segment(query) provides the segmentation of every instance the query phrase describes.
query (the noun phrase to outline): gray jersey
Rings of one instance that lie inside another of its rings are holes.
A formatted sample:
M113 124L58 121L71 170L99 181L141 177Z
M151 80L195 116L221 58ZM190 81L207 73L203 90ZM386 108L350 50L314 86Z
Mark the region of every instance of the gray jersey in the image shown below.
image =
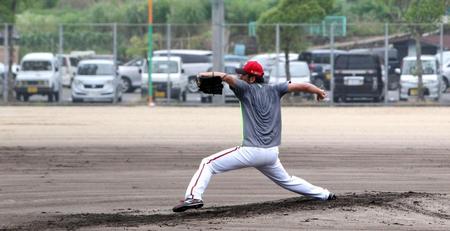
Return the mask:
M281 114L280 99L288 90L288 82L273 85L252 83L254 84L248 84L248 83L237 78L236 84L232 89L236 96L240 101L243 120L243 139L242 146L247 147L262 147L266 148L270 147L279 146L281 142Z

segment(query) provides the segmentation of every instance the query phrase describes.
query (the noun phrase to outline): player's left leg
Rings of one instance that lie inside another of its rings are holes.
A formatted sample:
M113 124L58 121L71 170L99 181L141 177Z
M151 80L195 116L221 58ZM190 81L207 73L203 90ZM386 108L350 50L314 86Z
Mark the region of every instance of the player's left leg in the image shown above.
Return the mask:
M328 190L318 186L312 184L301 178L294 176L290 176L286 171L278 158L277 158L275 162L271 164L256 168L260 171L270 179L282 187L288 190L307 196L322 200L327 200L330 196L334 196Z

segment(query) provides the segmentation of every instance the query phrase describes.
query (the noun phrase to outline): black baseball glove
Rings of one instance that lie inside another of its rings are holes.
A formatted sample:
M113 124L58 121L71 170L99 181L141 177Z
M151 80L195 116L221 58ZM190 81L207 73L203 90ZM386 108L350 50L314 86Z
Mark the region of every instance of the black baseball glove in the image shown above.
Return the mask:
M222 80L220 76L214 76L214 73L213 76L203 76L201 75L197 76L197 84L199 88L199 90L207 94L222 94L223 87Z

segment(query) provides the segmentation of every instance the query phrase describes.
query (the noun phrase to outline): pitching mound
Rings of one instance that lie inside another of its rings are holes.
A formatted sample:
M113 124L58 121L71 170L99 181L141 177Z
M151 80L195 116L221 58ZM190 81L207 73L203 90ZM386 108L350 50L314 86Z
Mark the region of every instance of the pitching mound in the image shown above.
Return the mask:
M286 229L312 228L317 229L357 229L362 228L403 229L440 229L444 230L450 226L450 197L445 194L437 194L408 192L404 193L384 192L368 192L370 193L338 195L338 199L334 201L317 201L302 197L291 198L283 200L232 206L210 207L206 204L205 208L181 213L159 214L144 214L140 211L107 214L103 213L99 214L88 213L82 214L72 214L42 217L38 220L20 226L3 228L6 230L36 230L59 229L75 230L82 228L86 230L113 230L125 227L133 227L140 230L170 229L174 230L198 227L199 224L207 229L226 229L235 227L239 224L240 229L244 227L270 230L276 227Z

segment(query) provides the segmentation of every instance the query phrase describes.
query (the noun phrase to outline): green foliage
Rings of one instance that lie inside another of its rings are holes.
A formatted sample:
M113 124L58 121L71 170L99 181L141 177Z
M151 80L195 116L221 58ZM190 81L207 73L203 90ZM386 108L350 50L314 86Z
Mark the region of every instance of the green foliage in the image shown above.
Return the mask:
M358 0L360 1L355 1L350 4L349 12L351 12L355 15L358 16L353 18L356 22L356 20L361 21L367 21L367 22L375 20L381 22L387 21L390 10L389 5L382 1L364 0Z
M147 36L143 37L134 36L130 38L129 43L129 47L128 45L125 52L127 56L128 57L133 57L131 58L141 57L145 57L147 52Z
M282 0L273 8L262 14L258 22L260 24L293 23L291 24L308 23L319 23L326 15L326 14L332 10L333 2L332 0L323 0L319 1L309 0ZM306 44L306 41L303 36L305 35L304 31L305 27L283 26L280 29L280 44L282 49L286 52L294 50L297 51L305 48ZM275 38L274 33L267 33L266 30L259 29L257 30L259 41L262 47L265 50L272 46L275 42ZM322 6L327 7L329 8L323 8Z
M261 15L260 19L257 21L261 24L267 24L288 23L292 24L307 23L318 23L332 10L334 1L332 0L282 0L273 8ZM300 51L306 48L308 41L305 37L305 26L299 26L284 25L280 27L280 46L286 57L292 51ZM273 33L268 33L260 27L258 27L257 32L259 41L264 50L268 50L274 44L276 39ZM290 80L289 60L286 59L286 72L287 80Z
M435 23L439 20L441 16L445 14L446 6L445 7L446 0L414 0L410 2L408 10L406 11L405 18L406 21L412 23Z
M170 0L155 0L153 6L153 22L156 23L167 23L168 21L168 17L170 14L170 4L171 6ZM147 12L145 12L145 18L147 18ZM149 5L145 4L145 8L146 7ZM147 22L147 21L148 20L144 21Z
M421 102L425 100L423 87L422 70L422 62L420 56L422 56L420 39L423 33L436 29L437 29L437 24L434 24L439 21L440 17L445 14L446 6L446 0L412 0L404 16L405 20L410 23L410 29L415 38L416 44L417 75L418 77L418 98ZM420 23L429 23L427 24L415 24L419 22Z
M276 2L275 0L261 0L257 1L257 4L253 4L249 8L250 1L234 0L227 0L224 2L225 12L225 18L228 23L247 23L257 21L262 12L266 12L269 9L275 6Z
M168 23L186 23L190 24L195 23L200 23L209 21L211 16L211 5L209 0L192 0L188 1L182 0L172 0L171 2L170 13L168 17Z

